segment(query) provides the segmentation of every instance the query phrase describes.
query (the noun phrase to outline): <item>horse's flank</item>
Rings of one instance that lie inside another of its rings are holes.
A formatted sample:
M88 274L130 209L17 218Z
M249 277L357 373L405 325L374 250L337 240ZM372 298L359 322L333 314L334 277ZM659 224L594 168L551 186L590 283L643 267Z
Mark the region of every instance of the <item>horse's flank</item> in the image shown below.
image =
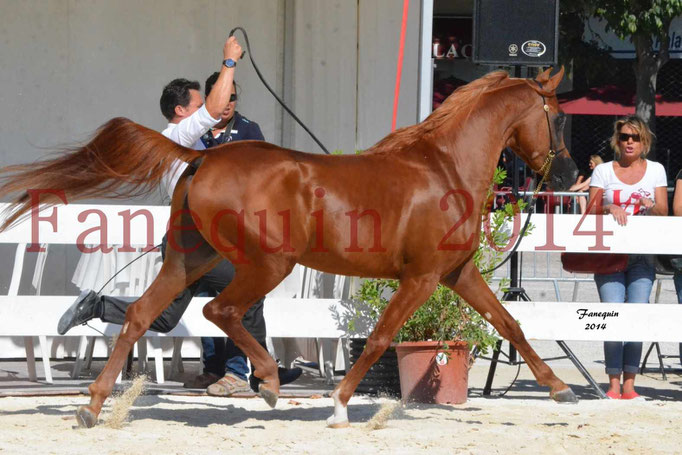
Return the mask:
M476 250L483 198L502 147L504 123L486 128L483 134L467 127L467 119L487 91L499 88L504 80L513 82L504 86L521 84L520 80L509 80L505 72L496 72L460 89L451 96L445 104L421 124L398 130L361 155L331 156L314 155L283 149L266 143L242 142L207 151L205 160L191 184L188 199L190 209L198 213L197 224L205 226L214 222L214 215L225 208L244 212L241 218L227 217L220 219L220 239L209 239L216 249L231 250L227 255L233 262L246 259L257 261L264 244L280 246L279 254L322 271L348 275L399 277L406 266L438 269L446 275L462 260L462 252L465 256ZM501 111L495 103L487 103L486 109ZM263 212L267 222L265 231L262 223ZM506 118L514 113L503 112Z

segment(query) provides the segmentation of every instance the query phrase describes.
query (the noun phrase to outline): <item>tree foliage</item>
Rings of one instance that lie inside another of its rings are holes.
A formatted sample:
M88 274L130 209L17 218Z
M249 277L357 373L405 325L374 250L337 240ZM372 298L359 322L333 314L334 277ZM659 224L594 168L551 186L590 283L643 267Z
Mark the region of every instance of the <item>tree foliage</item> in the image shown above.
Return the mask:
M589 14L605 21L607 31L612 31L623 40L630 39L635 47L636 59L634 63L637 95L636 106L636 113L649 123L650 127L655 131L655 104L656 82L658 71L669 59L669 31L672 20L682 14L682 0L579 0L578 3L585 7ZM659 50L653 49L656 41L660 42Z
M560 2L559 37L559 64L569 68L573 68L571 75L574 90L583 90L603 84L604 74L609 74L615 60L608 51L601 46L601 42L594 39L587 41L584 38L587 21L591 16L591 12L594 8L591 0L576 0Z
M667 38L671 21L676 17L682 15L682 0L596 0L591 2L595 16L604 19L607 24L607 30L613 30L622 40L640 35L652 38L652 37ZM667 54L667 46L662 46L661 51ZM661 39L662 43L667 42Z

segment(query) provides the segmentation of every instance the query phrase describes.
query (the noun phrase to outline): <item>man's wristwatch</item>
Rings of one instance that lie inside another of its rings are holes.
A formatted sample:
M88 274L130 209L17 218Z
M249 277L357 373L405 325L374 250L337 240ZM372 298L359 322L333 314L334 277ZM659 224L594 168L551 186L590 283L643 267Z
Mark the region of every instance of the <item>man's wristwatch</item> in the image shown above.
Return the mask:
M228 58L223 61L223 65L228 68L234 68L236 65L236 61L230 58Z

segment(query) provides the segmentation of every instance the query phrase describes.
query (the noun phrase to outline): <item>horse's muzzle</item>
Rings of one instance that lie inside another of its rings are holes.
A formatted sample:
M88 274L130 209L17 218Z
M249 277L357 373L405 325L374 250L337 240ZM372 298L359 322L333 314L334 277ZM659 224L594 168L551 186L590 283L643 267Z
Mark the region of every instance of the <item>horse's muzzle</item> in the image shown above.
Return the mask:
M550 170L550 177L549 184L552 190L557 191L564 191L569 189L576 181L579 172L575 163L568 153L564 152L556 156L553 161Z

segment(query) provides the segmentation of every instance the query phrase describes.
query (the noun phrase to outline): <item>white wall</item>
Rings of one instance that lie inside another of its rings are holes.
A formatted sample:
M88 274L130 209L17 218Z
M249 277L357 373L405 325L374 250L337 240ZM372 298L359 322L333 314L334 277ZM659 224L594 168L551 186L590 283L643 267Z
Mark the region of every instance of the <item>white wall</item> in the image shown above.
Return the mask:
M156 130L166 125L157 103L164 84L178 76L202 81L220 66L222 44L230 29L240 24L248 31L256 60L271 86L291 102L291 107L330 149L366 148L389 132L402 9L402 3L394 0L204 0L88 1L0 0L0 82L3 88L0 93L0 165L36 160L58 147L85 140L100 125L114 116L125 116ZM267 140L311 152L319 151L303 130L287 117L261 84L247 59L238 65L237 78L243 90L238 110L260 124ZM415 123L416 115L419 2L413 1L410 11L399 116L400 125Z
M174 77L184 77L204 82L207 76L220 68L223 44L231 28L240 24L252 33L250 38L265 75L270 81L277 81L282 60L282 16L283 0L222 0L166 1L102 0L88 1L0 0L0 7L0 82L3 88L0 95L0 165L36 160L57 146L85 140L99 126L114 116L124 116L155 129L162 129L166 123L159 110L159 99L163 86ZM274 101L255 79L250 63L240 62L237 78L244 90L239 110L260 123L266 137L271 140L277 136L280 115Z
M357 148L364 149L375 143L390 132L402 17L402 2L391 0L361 0L359 13L358 78L359 83L357 91L358 105ZM412 1L410 5L406 34L397 123L397 127L413 124L417 122L418 94L418 86L420 2Z
M368 147L389 133L403 3L397 0L118 0L0 0L0 166L39 160L61 147L86 141L96 128L114 116L124 116L158 131L166 126L158 105L162 87L176 76L203 81L221 66L223 44L230 30L239 25L247 29L255 59L266 79L330 150L340 149L347 153ZM238 64L237 79L242 89L238 111L259 123L267 141L313 153L322 152L279 106L257 78L247 57ZM411 1L397 126L416 123L420 1ZM56 247L49 254L42 292L48 295L67 295L75 293L70 281L79 255L71 248ZM0 258L0 290L9 283L13 253ZM31 283L34 259L28 259L20 291L25 294L34 293ZM145 202L158 202L154 196Z

